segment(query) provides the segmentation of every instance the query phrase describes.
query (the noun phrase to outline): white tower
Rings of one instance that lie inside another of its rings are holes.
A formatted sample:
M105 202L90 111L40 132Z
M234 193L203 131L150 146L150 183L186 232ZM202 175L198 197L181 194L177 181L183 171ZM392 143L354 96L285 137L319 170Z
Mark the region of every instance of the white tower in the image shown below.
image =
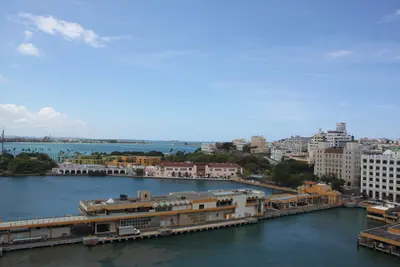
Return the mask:
M343 132L343 133L347 133L346 127L346 123L342 122L338 122L340 123L336 123L336 131Z

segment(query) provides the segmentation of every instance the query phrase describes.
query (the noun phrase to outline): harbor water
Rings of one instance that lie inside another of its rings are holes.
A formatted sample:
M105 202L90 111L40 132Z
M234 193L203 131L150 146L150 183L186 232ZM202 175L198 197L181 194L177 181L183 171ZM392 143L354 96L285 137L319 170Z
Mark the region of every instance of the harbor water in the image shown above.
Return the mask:
M386 266L399 266L400 262L398 258L356 246L356 237L361 230L381 225L377 222L367 220L363 209L355 208L341 208L262 221L254 225L154 239L107 244L89 248L80 244L28 250L6 253L0 260L0 266L75 267L96 267L155 266L169 267L236 266L301 266L331 267L339 265L344 267L361 266L365 267ZM138 189L151 190L154 195L164 194L173 191L200 191L223 188L243 188L245 185L228 182L143 179L108 177L47 177L43 178L33 177L4 178L0 179L0 216L8 218L14 217L51 216L75 212L80 199L108 198L123 193L134 195ZM267 189L261 189L268 194L273 193Z

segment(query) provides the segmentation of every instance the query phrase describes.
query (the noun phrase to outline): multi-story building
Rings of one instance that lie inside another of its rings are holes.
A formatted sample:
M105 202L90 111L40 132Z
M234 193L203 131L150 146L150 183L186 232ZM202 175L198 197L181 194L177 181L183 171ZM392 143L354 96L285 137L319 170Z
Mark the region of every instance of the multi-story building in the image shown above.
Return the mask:
M346 124L347 123L340 122L336 124L336 130L328 130L326 134L326 140L329 142L331 147L343 147L345 146L347 142L353 141L353 137L347 133Z
M285 150L289 150L293 153L297 153L306 152L307 150L307 145L311 142L311 138L309 137L304 137L300 136L296 135L298 136L292 136L281 141L280 144L280 148Z
M311 141L308 145L307 149L308 153L308 160L309 164L313 164L315 159L315 152L318 147L318 144L326 141L326 133L321 130L323 129L318 129L317 133L316 133L312 136Z
M233 144L236 148L236 150L241 151L243 151L243 146L247 145L248 144L244 138L239 138L241 139L236 139L232 141Z
M162 162L158 167L155 172L155 176L158 177L196 177L197 175L197 167L194 163L178 162Z
M156 168L155 175L157 177L185 177L190 178L197 177L220 178L225 178L227 179L234 178L243 173L242 167L237 164L233 163L218 163L196 164L192 163L172 162L163 162Z
M345 180L348 186L358 186L359 184L360 177L361 147L359 143L353 142L347 142L345 147L331 147L329 142L320 142L318 147L315 151L315 157L314 174L318 176L329 175L333 175L338 178Z
M288 154L290 154L291 151L280 149L274 147L272 148L271 149L271 157L270 155L271 159L272 159L278 162L282 161L283 157Z
M215 143L202 143L201 146L201 151L206 154L211 154L216 150L216 146Z
M396 152L391 150L387 150L382 154L366 154L362 155L361 189L361 191L370 197L376 199L389 201L391 203L400 205L400 152Z
M251 139L251 153L257 154L258 153L267 153L268 151L266 140L264 136L252 136Z

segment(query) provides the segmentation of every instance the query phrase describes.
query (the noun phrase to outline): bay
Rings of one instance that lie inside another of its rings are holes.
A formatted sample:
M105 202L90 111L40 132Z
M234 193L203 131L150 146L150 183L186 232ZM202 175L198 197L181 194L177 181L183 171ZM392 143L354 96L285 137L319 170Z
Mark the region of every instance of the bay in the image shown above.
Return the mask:
M390 267L399 266L400 259L364 248L356 248L356 238L361 230L381 225L380 223L366 219L365 210L356 208L340 208L336 209L280 218L259 222L259 224L199 233L133 242L129 241L104 245L88 248L80 244L58 247L44 248L5 253L0 260L0 266L31 267L170 267L237 266L272 266L276 267L299 266L333 267L339 265L345 267L361 266L366 267L384 266ZM243 185L230 182L141 179L110 177L47 177L42 179L37 177L0 178L0 217L11 217L16 215L33 216L49 216L75 212L80 199L106 198L124 193L134 195L138 189L148 189L155 195L163 194L173 191L202 191L212 189L244 188ZM265 189L266 194L271 194L271 190Z

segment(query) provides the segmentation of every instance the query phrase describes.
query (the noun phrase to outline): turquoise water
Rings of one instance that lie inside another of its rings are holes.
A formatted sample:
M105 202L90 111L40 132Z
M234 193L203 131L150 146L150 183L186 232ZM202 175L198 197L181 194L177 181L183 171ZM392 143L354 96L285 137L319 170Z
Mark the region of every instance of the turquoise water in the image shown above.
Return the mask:
M154 141L150 141L151 144L92 144L66 143L5 143L5 148L9 150L13 153L14 149L16 154L22 152L22 149L29 149L33 150L42 151L50 155L56 156L62 149L65 153L68 149L72 151L69 155L73 155L76 152L84 153L89 154L93 152L103 152L110 153L114 151L141 151L145 152L154 151L159 151L165 153L169 153L172 148L173 153L178 151L193 152L200 147L197 145L185 145L184 142L155 141Z
M400 263L398 258L356 246L356 238L360 230L378 226L377 222L366 219L364 210L356 208L352 209L342 208L263 221L258 224L234 228L155 239L108 244L90 248L79 244L67 246L37 249L7 253L0 260L0 266L31 267L179 267L227 266L282 267L296 266L301 267L352 267L356 266L369 267L397 267ZM228 182L200 181L172 181L148 179L69 177L49 177L42 179L34 177L25 178L0 178L0 212L2 216L39 214L44 215L71 213L76 210L79 199L84 199L115 196L122 192L133 194L139 189L148 189L157 195L173 191L194 190L198 191L221 188L242 188L244 185ZM267 190L267 194L272 192Z

